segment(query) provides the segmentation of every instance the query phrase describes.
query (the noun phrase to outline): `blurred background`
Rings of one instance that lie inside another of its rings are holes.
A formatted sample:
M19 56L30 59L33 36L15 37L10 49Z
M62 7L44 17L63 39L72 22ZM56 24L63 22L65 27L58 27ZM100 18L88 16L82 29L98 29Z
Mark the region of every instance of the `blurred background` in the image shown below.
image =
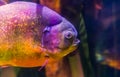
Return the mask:
M77 30L79 34L78 38L82 41L81 42L78 49L74 52L65 57L59 62L47 66L40 71L37 70L41 67L29 68L13 68L6 68L2 70L1 71L1 77L4 77L4 72L5 74L7 73L6 71L7 69L8 73L15 74L14 77L120 77L120 56L119 48L120 40L120 25L119 27L120 21L120 10L119 6L120 2L119 0L23 0L25 1L35 2L40 4L43 5L47 6L57 12L61 15L67 19L72 23L73 23ZM13 2L18 0L4 0L8 3ZM11 70L14 71L18 71L16 72L10 72ZM55 68L57 69L53 69L53 67Z

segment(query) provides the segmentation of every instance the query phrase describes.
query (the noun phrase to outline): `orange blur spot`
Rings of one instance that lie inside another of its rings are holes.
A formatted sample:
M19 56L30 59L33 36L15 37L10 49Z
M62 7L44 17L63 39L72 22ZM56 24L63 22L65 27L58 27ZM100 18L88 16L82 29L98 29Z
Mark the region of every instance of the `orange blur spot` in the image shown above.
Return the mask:
M106 59L107 62L109 66L114 67L112 68L119 69L120 71L120 61L116 60Z

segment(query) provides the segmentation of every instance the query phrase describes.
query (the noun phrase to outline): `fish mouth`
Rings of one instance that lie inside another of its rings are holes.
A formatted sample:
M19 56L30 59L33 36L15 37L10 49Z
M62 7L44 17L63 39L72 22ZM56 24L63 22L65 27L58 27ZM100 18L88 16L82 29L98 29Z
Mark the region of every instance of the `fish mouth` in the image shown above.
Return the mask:
M73 42L73 45L76 46L80 43L80 40L76 38Z

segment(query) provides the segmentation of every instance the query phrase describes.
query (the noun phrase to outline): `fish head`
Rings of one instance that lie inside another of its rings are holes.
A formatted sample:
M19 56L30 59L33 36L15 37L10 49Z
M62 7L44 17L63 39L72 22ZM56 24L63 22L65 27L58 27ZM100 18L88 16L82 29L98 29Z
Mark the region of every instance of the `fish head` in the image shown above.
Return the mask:
M43 36L43 43L44 47L48 50L47 52L50 56L55 57L61 58L72 52L77 48L80 41L77 39L77 32L75 28L69 21L62 17L62 21L59 23L53 26L48 26L44 29Z

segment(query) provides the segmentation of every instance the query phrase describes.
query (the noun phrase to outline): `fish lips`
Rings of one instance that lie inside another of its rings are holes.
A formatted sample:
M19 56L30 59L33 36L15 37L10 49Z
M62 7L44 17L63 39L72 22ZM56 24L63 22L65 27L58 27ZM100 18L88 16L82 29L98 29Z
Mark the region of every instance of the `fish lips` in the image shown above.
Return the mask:
M76 38L73 42L73 46L78 46L78 45L80 42L80 40Z

